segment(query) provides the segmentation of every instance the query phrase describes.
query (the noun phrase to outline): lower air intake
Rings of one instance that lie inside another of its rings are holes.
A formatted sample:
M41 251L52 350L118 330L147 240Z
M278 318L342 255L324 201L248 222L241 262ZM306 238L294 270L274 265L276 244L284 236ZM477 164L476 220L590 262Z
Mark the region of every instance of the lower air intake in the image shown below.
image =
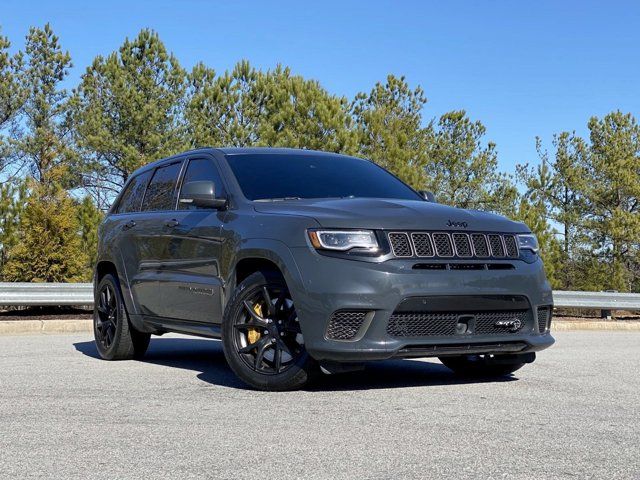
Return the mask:
M537 318L539 331L541 334L548 333L550 328L551 318L552 314L551 311L551 307L547 306L539 307L537 311Z
M352 340L358 333L364 322L367 312L363 311L337 311L332 314L326 332L326 338L334 340Z
M506 311L459 312L395 312L391 315L387 327L387 334L396 337L419 337L442 336L452 336L457 334L456 327L461 317L470 325L470 334L483 335L499 335L520 333L531 330L530 314L529 310L508 310Z

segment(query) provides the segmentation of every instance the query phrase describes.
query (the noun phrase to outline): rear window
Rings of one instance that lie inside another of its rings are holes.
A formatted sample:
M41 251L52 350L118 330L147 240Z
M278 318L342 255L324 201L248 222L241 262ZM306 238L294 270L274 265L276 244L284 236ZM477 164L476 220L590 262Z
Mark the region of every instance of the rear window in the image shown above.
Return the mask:
M394 176L371 162L351 157L323 155L242 154L240 155L228 155L226 158L246 198L250 200L264 200L290 198L380 198L414 200L421 200L417 193Z
M152 173L151 170L137 175L131 179L122 195L117 208L117 213L126 213L139 211L144 193L149 179Z
M181 162L180 162L157 168L150 182L145 194L141 210L145 211L174 210L176 202L176 190L177 180L180 170Z

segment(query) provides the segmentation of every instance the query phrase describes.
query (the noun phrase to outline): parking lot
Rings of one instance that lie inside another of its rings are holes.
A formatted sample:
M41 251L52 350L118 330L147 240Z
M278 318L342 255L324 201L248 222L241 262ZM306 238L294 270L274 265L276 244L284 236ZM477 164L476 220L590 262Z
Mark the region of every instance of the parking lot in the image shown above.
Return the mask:
M90 334L11 336L0 336L0 478L432 478L436 476L455 478L640 478L640 332L557 332L557 344L509 380L469 382L458 379L435 360L386 361L372 365L364 372L324 378L310 390L286 393L262 393L245 389L226 366L219 342L174 335L153 339L145 362L106 362L97 359Z

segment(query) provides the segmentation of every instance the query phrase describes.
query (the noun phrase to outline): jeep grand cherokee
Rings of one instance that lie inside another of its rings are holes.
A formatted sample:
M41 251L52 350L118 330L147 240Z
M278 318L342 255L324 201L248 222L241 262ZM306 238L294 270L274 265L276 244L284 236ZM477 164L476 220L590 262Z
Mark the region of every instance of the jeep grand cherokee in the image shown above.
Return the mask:
M301 388L317 372L331 373L358 368L368 361L401 357L436 357L460 375L505 376L535 359L535 353L551 345L552 296L538 252L537 240L526 225L496 215L438 204L370 161L331 153L283 149L228 149L194 150L147 165L132 174L100 228L98 261L95 273L94 335L100 355L108 360L142 357L152 334L175 332L221 339L225 356L232 370L246 383L257 389L278 390Z

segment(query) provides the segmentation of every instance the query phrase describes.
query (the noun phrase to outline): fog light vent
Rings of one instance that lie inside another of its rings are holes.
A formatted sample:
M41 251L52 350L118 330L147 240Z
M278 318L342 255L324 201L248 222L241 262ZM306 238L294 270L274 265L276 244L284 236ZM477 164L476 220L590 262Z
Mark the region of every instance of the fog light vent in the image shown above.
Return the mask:
M550 328L552 313L550 306L544 306L542 307L538 307L537 314L538 323L539 331L542 334L548 333Z
M360 330L364 323L367 312L365 311L348 311L344 310L335 312L331 315L326 332L326 338L334 340L353 340Z

